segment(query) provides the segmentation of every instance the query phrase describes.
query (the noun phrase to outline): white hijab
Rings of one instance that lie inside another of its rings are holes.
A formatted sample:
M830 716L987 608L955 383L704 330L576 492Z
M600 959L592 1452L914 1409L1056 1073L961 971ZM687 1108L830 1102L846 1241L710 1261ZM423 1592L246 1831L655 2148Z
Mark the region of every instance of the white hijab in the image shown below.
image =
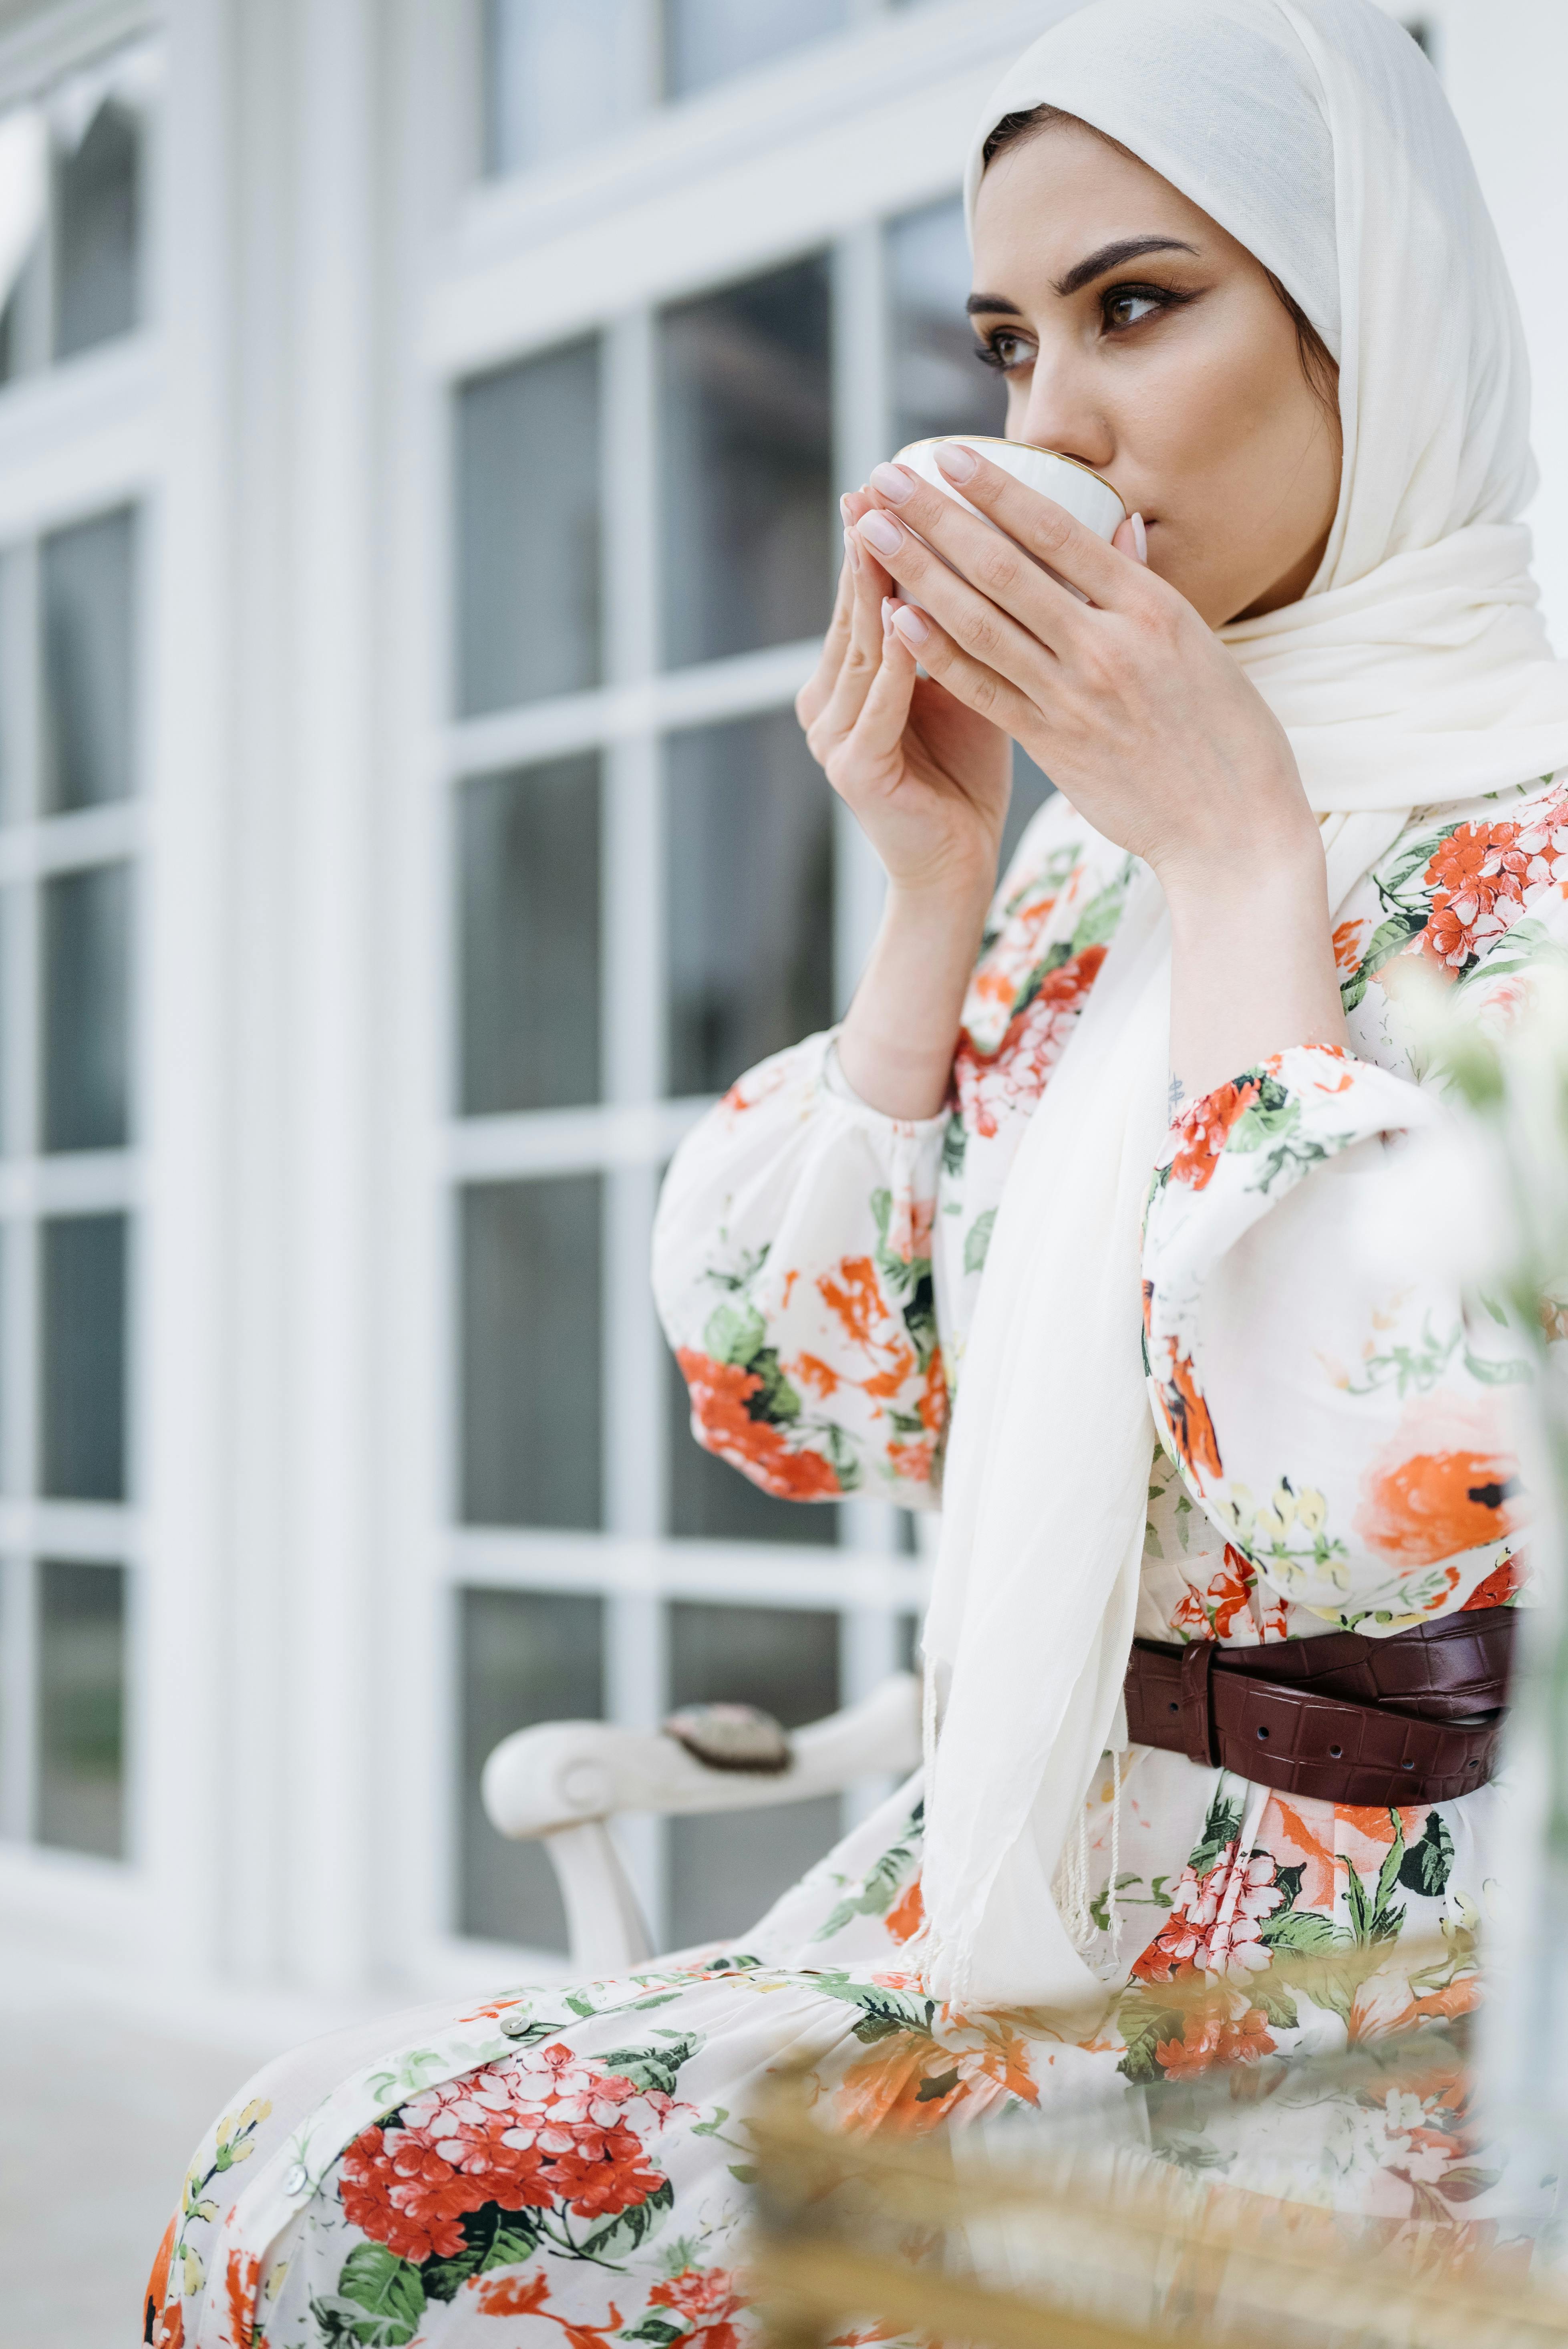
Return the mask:
M1432 70L1408 35L1368 0L1095 0L1034 44L997 85L976 134L965 190L972 216L985 139L1003 115L1048 102L1112 135L1208 212L1280 277L1338 359L1345 456L1339 505L1321 570L1301 603L1221 633L1289 731L1310 802L1325 821L1331 909L1399 833L1413 806L1451 802L1568 764L1568 671L1546 644L1519 511L1532 491L1527 368L1516 305L1465 146ZM1161 892L1146 873L1009 1174L964 1364L945 1478L943 1542L923 1643L929 1667L925 1977L938 1995L974 2006L1074 2004L1099 1988L1063 1925L1051 1889L1059 1859L1116 1723L1135 1609L1153 1429L1140 1356L1140 1219L1165 1122L1170 957Z

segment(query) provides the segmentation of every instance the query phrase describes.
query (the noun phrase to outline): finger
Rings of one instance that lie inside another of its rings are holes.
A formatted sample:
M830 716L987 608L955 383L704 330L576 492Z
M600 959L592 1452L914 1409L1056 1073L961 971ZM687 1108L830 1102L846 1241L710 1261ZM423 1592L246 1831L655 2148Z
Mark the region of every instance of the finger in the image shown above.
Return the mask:
M1058 651L1066 649L1085 601L1077 592L1049 576L1040 564L992 525L902 469L879 465L872 477L877 515L913 536L940 558L939 569L967 581L1001 611L1015 617L1031 636ZM873 525L869 536L871 547L902 578L898 565L906 559L902 547L896 562ZM867 515L854 526L864 545L868 543ZM888 483L895 483L903 493L898 502L892 502Z
M902 604L892 610L892 631L911 657L955 698L1017 740L1025 728L1038 732L1038 706L1012 682L965 650L929 614Z
M1111 540L1112 546L1139 564L1148 565L1147 533L1141 513L1133 513L1126 518L1118 527Z
M814 756L821 758L855 725L871 688L884 653L883 604L891 581L868 552L860 552L851 602L849 637L833 687L807 737Z
M857 533L894 575L906 594L926 609L979 662L1031 693L1047 682L1047 665L1054 666L1053 635L1058 645L1066 642L1066 632L1058 626L1047 632L1030 612L1028 626L1014 617L1001 596L1016 574L1035 568L1015 550L1009 550L995 532L986 531L997 552L985 554L984 587L959 574L892 514L879 512L865 515L856 526ZM1081 610L1063 590L1053 589L1069 613Z
M942 443L935 454L938 467L962 495L1040 562L1103 608L1113 609L1124 605L1132 577L1122 556L1054 501L1032 490L1000 467L961 443Z
M857 516L849 511L851 502L847 497L840 502L845 523L845 553L840 574L834 605L817 666L796 697L796 715L803 728L810 728L824 709L832 690L850 640L856 564L864 558L850 527Z
M886 606L882 645L878 665L853 728L845 743L843 763L846 780L875 772L902 771L902 742L909 719L911 701L920 665L914 653L892 624L897 607L890 601Z

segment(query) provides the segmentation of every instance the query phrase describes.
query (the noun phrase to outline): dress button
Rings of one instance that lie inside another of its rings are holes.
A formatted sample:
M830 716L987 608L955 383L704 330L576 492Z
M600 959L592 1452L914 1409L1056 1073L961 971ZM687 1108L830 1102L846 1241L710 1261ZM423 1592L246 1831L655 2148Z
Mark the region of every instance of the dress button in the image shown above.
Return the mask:
M308 2171L302 2163L296 2163L288 2172L284 2182L284 2189L286 2196L292 2199L304 2192L310 2182Z
M510 2038L519 2038L526 2035L530 2028L530 2016L525 2013L512 2013L500 2018L499 2028L501 2033Z

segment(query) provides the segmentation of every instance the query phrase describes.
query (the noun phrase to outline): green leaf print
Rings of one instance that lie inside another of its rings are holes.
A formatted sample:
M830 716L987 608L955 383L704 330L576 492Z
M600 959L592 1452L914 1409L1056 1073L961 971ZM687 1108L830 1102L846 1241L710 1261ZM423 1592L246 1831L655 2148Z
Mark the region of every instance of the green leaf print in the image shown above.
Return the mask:
M657 2230L675 2199L674 2185L666 2178L641 2202L629 2207L607 2220L587 2237L581 2247L583 2256L603 2262L616 2261L636 2249Z
M634 2327L624 2328L616 2337L623 2341L652 2344L655 2349L668 2349L668 2345L685 2337L687 2329L655 2314L644 2317Z
M670 2033L671 2044L665 2049L645 2046L618 2049L596 2059L608 2074L629 2079L644 2094L653 2091L674 2096L680 2070L696 2054L703 2044L701 2034L690 2033L679 2037Z
M1378 1874L1374 1902L1374 1922L1387 1912L1389 1901L1398 1887L1401 1865L1405 1855L1405 1842L1402 1826L1398 1811L1391 1808L1389 1814L1394 1828L1393 1839ZM1402 1908L1398 1919L1402 1921Z
M917 1999L883 1987L851 1980L845 1971L826 1971L813 1977L813 1987L822 1994L861 2007L861 2018L853 2027L853 2035L867 2045L902 2031L914 2031L929 2037L937 2007L933 1999Z
M1316 1912L1292 1909L1277 1912L1262 1923L1259 1935L1264 1945L1273 1950L1309 1955L1321 1954L1335 1945L1339 1937L1331 1920Z
M1265 1976L1255 1977L1248 1983L1246 1993L1252 2003L1263 2011L1270 2025L1277 2029L1293 2030L1298 2026L1299 2017L1295 2000L1287 1989L1273 1982Z
M313 2301L312 2307L330 2343L353 2342L366 2349L405 2349L419 2325L427 2302L419 2268L380 2245L363 2244L351 2252L339 2275L337 2293L326 2302Z
M942 1174L949 1179L954 1181L962 1175L965 1158L967 1135L961 1113L955 1111L951 1113L944 1129L942 1142Z
M505 2211L496 2203L463 2214L459 2222L465 2239L463 2251L447 2257L428 2261L421 2271L426 2296L431 2301L450 2302L472 2277L499 2267L518 2265L531 2258L539 2247L540 2234L536 2215L532 2210Z
M764 1345L767 1326L761 1314L750 1305L739 1307L727 1303L715 1308L704 1330L704 1349L714 1361L742 1367L748 1366Z
M1211 1803L1200 1841L1190 1855L1188 1864L1197 1875L1202 1876L1209 1869L1227 1845L1240 1838L1244 1809L1240 1799L1228 1799L1224 1792L1224 1780L1222 1776Z
M987 1257L996 1214L995 1206L986 1210L975 1219L965 1237L964 1256L964 1268L966 1273L977 1273L983 1269Z
M1398 1872L1398 1883L1408 1890L1426 1898L1439 1898L1446 1891L1454 1861L1454 1847L1450 1832L1439 1812L1429 1812L1422 1837L1406 1850Z
M818 1943L833 1938L857 1915L882 1917L892 1905L895 1896L906 1886L915 1872L918 1834L924 1806L917 1804L903 1835L882 1853L861 1880L859 1890L841 1899L812 1939Z
M1165 2075L1155 2056L1158 2044L1182 2037L1184 2018L1180 2011L1164 2007L1140 1992L1124 2000L1117 2020L1127 2047L1116 2068L1132 2085L1161 2084Z

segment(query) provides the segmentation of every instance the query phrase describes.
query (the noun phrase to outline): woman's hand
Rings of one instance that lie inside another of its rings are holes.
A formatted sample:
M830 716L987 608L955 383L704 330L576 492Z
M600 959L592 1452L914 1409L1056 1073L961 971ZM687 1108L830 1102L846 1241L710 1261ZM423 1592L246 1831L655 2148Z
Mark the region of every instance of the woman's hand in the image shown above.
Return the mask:
M1101 541L1056 505L957 443L939 457L957 486L964 458L974 461L962 493L1000 526L995 530L900 466L876 468L873 507L855 525L864 546L924 610L898 609L893 625L912 651L950 694L1012 735L1099 832L1151 864L1171 887L1190 873L1206 884L1226 870L1255 874L1259 861L1298 852L1316 833L1284 730L1223 647L1184 598L1135 558Z
M1284 730L1186 599L1139 563L971 450L948 447L938 460L995 530L902 468L882 465L872 478L876 502L854 526L865 547L924 609L896 606L892 626L953 698L1014 736L1097 829L1150 864L1165 886L1172 926L1172 1067L1182 1092L1202 1092L1292 1043L1343 1043L1345 1029L1333 958L1321 840Z
M872 505L865 492L842 499L846 551L835 609L816 672L797 697L796 709L809 748L872 842L894 889L933 896L991 895L1010 793L1011 746L1006 735L982 714L918 674L917 657L889 625L893 583L851 527Z
M861 1098L885 1114L913 1120L934 1115L944 1102L965 994L995 880L1000 841L1010 796L1012 744L989 719L918 674L916 656L889 625L895 593L886 571L856 540L852 526L872 506L867 492L845 498L846 556L835 610L817 670L796 701L810 749L865 831L888 874L889 889L879 935L838 1041L842 1073Z

